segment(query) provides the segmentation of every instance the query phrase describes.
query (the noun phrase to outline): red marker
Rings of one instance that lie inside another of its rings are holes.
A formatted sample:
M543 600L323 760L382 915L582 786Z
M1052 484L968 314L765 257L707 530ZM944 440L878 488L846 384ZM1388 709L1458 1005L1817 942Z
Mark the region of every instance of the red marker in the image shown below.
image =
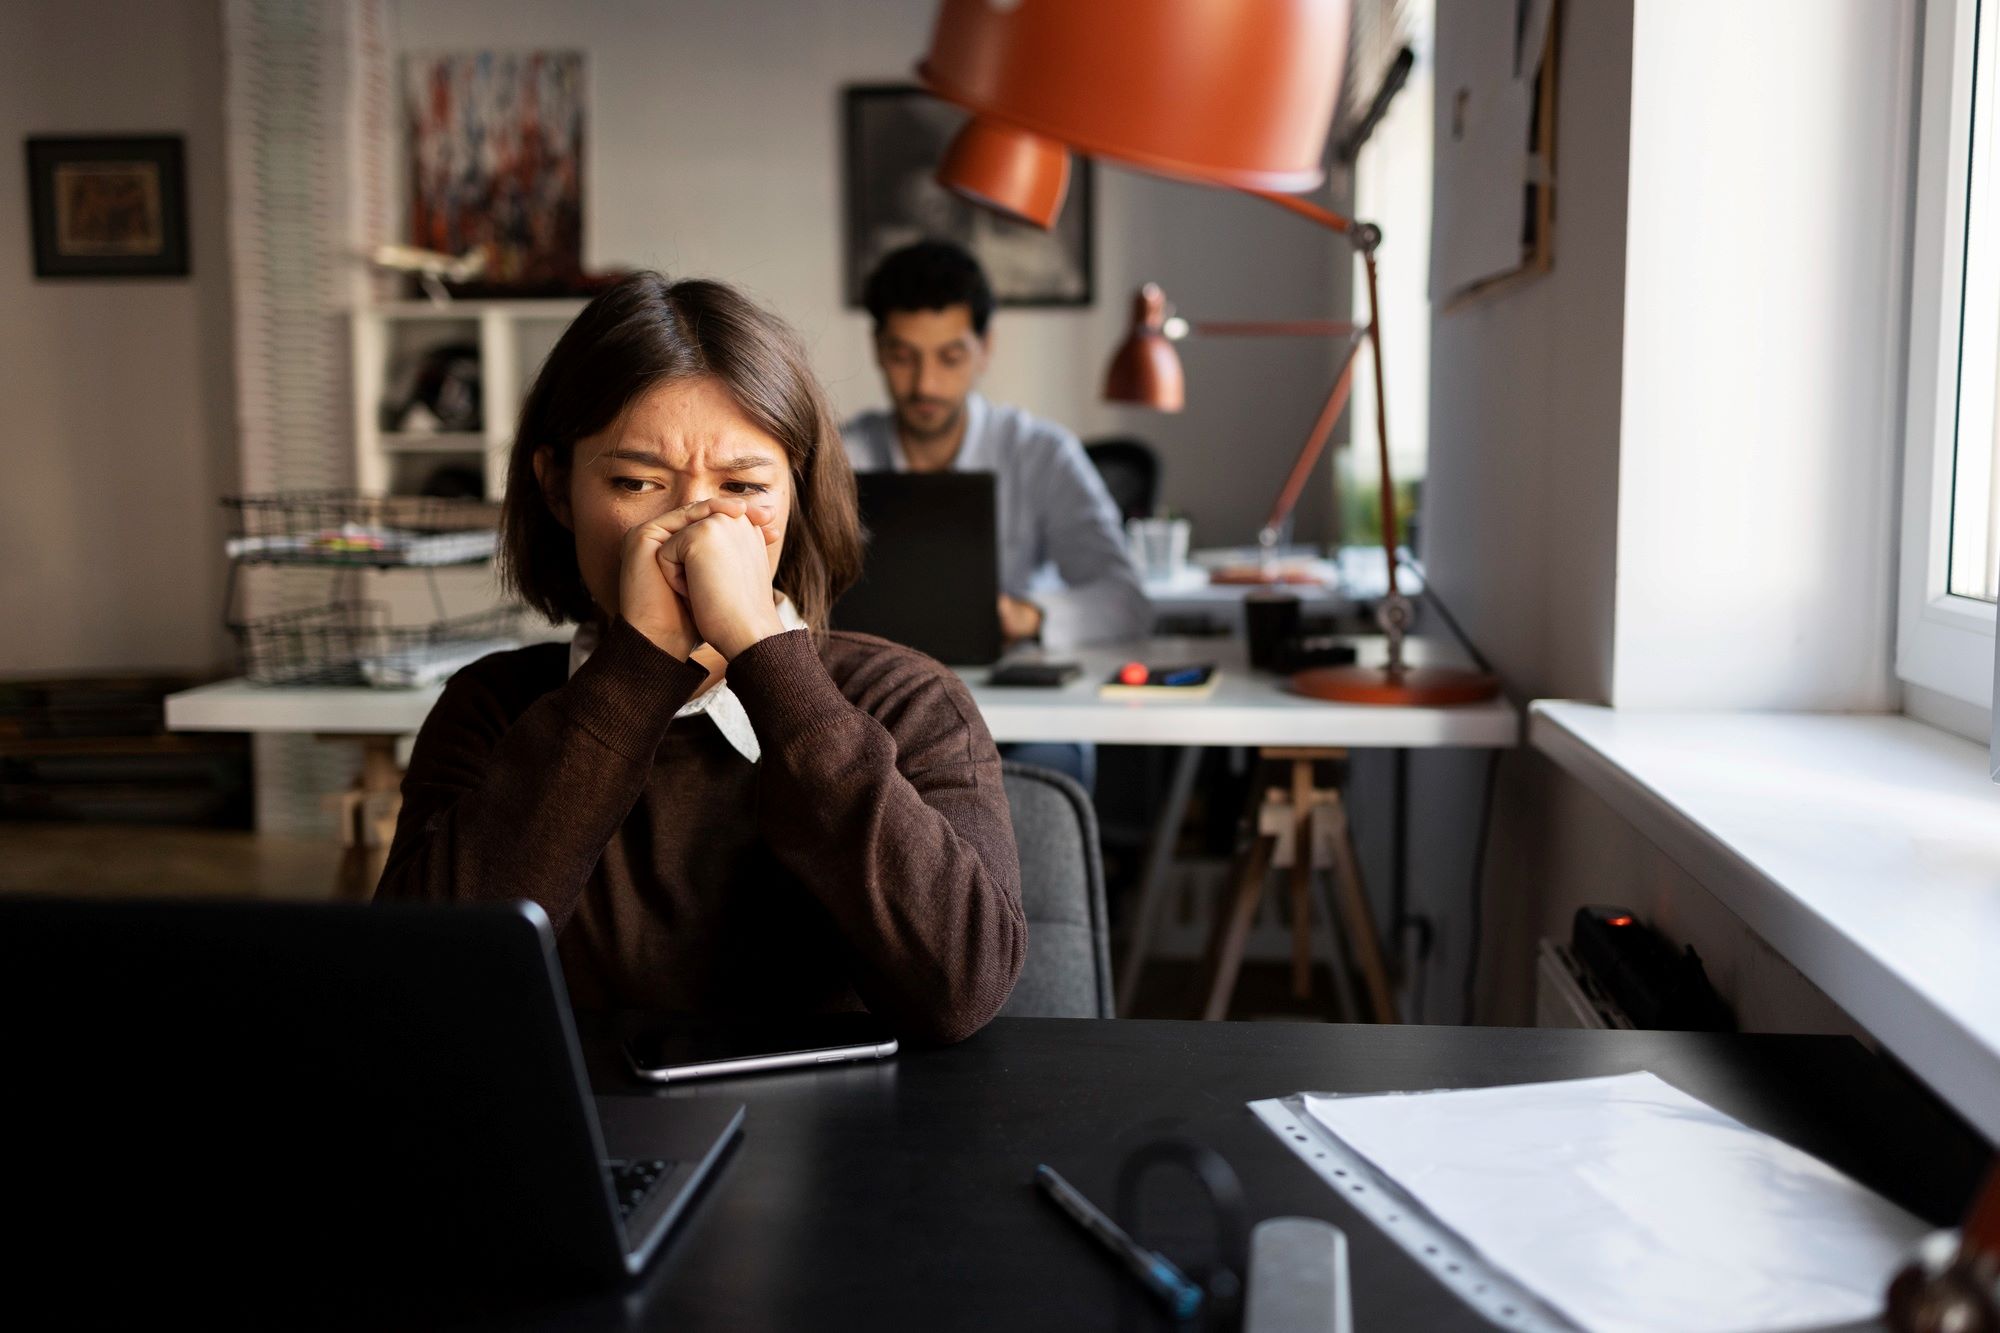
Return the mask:
M1133 661L1126 664L1120 669L1118 678L1122 684L1129 686L1145 686L1150 678L1149 669L1141 662Z

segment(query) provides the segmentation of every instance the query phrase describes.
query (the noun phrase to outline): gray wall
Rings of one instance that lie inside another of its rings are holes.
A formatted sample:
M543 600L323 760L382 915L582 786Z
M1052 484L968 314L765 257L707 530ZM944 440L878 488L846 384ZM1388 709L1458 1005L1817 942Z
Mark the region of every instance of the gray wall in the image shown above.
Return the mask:
M17 144L29 133L176 132L186 135L194 276L185 280L37 282L32 277L23 173L0 170L0 386L9 407L3 439L13 482L0 497L0 673L215 666L227 661L218 496L237 487L221 107L225 69L215 0L29 0L0 6L0 139ZM405 48L577 46L589 53L588 259L723 276L747 286L801 326L844 411L881 401L862 316L841 307L838 88L846 82L903 79L927 38L931 0L801 6L782 0L689 0L661 5L404 0L391 11ZM1192 407L1176 418L1107 407L1095 397L1104 361L1122 333L1130 290L1147 278L1163 282L1191 316L1309 318L1345 308L1347 256L1331 238L1255 200L1104 168L1099 174L1098 300L1089 310L1006 312L989 390L1090 434L1133 433L1155 440L1166 458L1165 502L1195 517L1198 542L1250 540L1331 377L1328 350L1315 342L1221 342L1187 347ZM1330 469L1325 462L1300 511L1301 538L1331 537Z
M1424 497L1423 554L1435 589L1519 700L1548 696L1603 700L1611 684L1632 13L1626 0L1565 7L1559 51L1558 204L1554 266L1547 275L1451 313L1435 313L1432 326L1431 470ZM1503 1022L1526 1022L1532 1012L1527 969L1542 924L1538 898L1582 795L1546 762L1526 751L1503 758L1496 779L1483 936L1484 979L1502 1001L1480 1011ZM1471 943L1474 846L1486 759L1431 751L1413 757L1410 872L1416 904L1439 924L1425 1017L1456 1022L1463 1016L1459 983ZM1436 124L1450 124L1449 108L1439 108Z
M600 0L554 5L528 0L398 0L393 11L400 50L549 47L584 50L587 58L586 263L646 265L681 274L721 277L749 288L801 328L844 413L882 402L864 314L843 308L840 88L847 83L907 81L928 40L935 0L852 0L808 5L791 0L693 0L647 5ZM1184 346L1191 407L1177 418L1108 407L1097 400L1104 366L1124 330L1132 289L1148 278L1162 283L1187 315L1217 318L1309 318L1345 309L1348 255L1336 239L1260 201L1103 167L1098 173L1097 300L1091 309L1004 311L998 322L988 392L1091 434L1129 433L1153 440L1165 454L1165 502L1194 516L1197 543L1250 542L1332 380L1329 348L1315 341L1228 340ZM1299 517L1302 538L1330 537L1330 474L1325 461Z
M233 402L221 112L222 48L216 0L34 0L0 5L0 144L10 159L0 171L0 438L8 479L0 498L0 675L147 668L206 669L223 663L221 525L217 497L234 486ZM129 132L185 135L192 277L183 279L35 280L21 143L30 134L116 134Z

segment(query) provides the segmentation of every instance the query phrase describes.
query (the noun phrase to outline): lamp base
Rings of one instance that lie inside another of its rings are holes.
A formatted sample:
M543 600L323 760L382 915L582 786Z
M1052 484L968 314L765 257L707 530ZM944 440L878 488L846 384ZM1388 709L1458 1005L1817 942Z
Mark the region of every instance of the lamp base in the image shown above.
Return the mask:
M1326 701L1384 706L1429 707L1482 702L1498 696L1499 680L1488 673L1452 667L1408 667L1393 674L1385 667L1349 666L1313 668L1294 674L1288 684L1294 693Z

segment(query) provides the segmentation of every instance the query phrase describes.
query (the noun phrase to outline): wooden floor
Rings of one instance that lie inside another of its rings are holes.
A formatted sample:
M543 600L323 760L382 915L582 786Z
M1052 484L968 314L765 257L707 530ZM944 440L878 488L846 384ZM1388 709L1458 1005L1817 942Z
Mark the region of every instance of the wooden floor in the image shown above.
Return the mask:
M336 841L264 836L245 831L84 824L0 823L0 892L103 897L261 897L310 900L331 898L342 851Z

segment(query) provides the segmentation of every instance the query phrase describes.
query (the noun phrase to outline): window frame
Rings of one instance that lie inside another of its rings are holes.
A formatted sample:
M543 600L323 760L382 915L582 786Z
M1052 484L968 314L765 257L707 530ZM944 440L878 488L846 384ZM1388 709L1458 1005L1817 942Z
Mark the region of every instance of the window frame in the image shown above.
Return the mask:
M1964 282L1967 258L1967 217L1975 68L1984 69L1991 83L2000 70L1995 62L2000 0L1929 0L1925 8L1908 334L1902 548L1898 584L1896 675L1904 682L1986 710L1994 701L1996 606L1948 591ZM1993 125L1995 97L1979 111ZM1981 25L1981 3L1990 6Z

